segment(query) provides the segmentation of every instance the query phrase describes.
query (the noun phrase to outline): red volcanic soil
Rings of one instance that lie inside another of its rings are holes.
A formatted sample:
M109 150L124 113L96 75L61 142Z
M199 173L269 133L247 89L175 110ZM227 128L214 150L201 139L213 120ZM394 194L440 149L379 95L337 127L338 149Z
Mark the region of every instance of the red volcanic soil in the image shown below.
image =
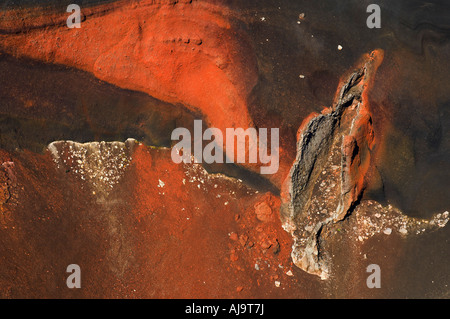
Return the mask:
M257 80L257 68L253 52L245 38L236 27L237 22L232 13L227 8L204 1L143 1L138 4L122 2L111 5L104 5L82 11L86 18L79 29L69 29L64 23L69 14L44 13L41 9L2 12L1 28L4 34L0 37L0 45L3 50L18 57L24 56L47 62L67 65L90 72L100 79L126 89L141 91L159 99L172 103L180 103L189 108L201 111L206 117L210 124L223 130L227 127L239 127L246 128L253 125L247 110L247 97Z
M290 258L291 238L281 227L279 216L279 199L269 193L261 194L238 181L219 175L209 175L197 164L176 165L170 159L170 149L150 149L140 144L134 150L130 164L119 181L105 198L94 193L88 181L81 178L75 165L66 158L68 163L58 167L48 153L40 155L29 152L1 153L1 162L14 162L12 169L2 171L2 188L12 196L2 197L0 228L0 255L2 259L1 297L42 297L185 298L284 297L289 298L318 296L317 280L293 266ZM68 289L65 282L67 277L66 266L76 263L82 268L82 289Z
M209 175L199 165L175 165L170 157L170 150L149 148L141 145L135 149L131 162L120 181L106 197L92 189L88 181L81 179L75 163L69 161L60 169L48 153L41 155L27 151L1 154L1 186L0 255L2 259L1 297L120 297L183 298L247 297L313 297L318 289L307 290L318 281L299 284L310 276L293 267L290 258L291 238L281 227L279 216L280 199L270 193L261 194L235 179ZM206 2L147 1L138 6L125 2L93 8L84 11L85 20L80 29L69 29L64 25L67 14L45 13L40 9L2 12L0 46L3 51L18 57L26 57L46 62L71 66L90 72L100 79L126 89L142 91L156 98L203 112L209 125L225 131L227 127L249 127L253 125L247 109L247 97L257 81L257 69L252 49L236 26L238 22L229 9ZM66 287L66 266L74 263L81 266L83 290L71 290Z
M134 149L130 163L118 182L107 195L100 194L91 188L88 181L81 179L75 165L68 164L58 168L49 152L42 155L27 151L0 154L0 179L0 255L2 267L0 274L0 297L36 297L187 298L300 298L320 296L320 279L306 273L293 266L290 255L292 243L290 235L282 229L279 215L281 198L271 193L261 193L237 180L220 175L209 175L200 165L172 163L169 149L158 149L139 145ZM80 29L70 29L64 24L68 14L45 13L40 9L2 11L0 49L10 55L78 68L93 74L99 79L125 89L140 91L172 104L178 104L203 114L209 126L221 129L253 127L253 122L248 111L247 100L257 81L258 71L254 52L244 34L240 32L238 15L223 6L204 1L148 1L138 5L125 1L82 10L85 18ZM82 273L82 289L71 290L66 287L66 266L74 263L80 265ZM280 168L278 174L269 178L278 186L288 173L294 155L280 148ZM370 163L365 161L352 180L360 187ZM368 147L372 149L373 131L363 128L354 138L370 141ZM368 112L356 125L368 128Z
M61 64L88 71L100 79L122 88L144 92L158 99L175 104L180 104L192 110L201 112L210 127L217 127L225 134L227 128L246 128L255 126L248 110L247 100L258 79L257 63L254 51L244 33L240 31L238 15L226 7L205 1L142 1L138 5L124 1L83 10L84 20L79 28L70 29L64 24L68 14L46 13L42 9L11 10L2 13L0 49L17 57L26 57L50 63ZM289 170L288 164L293 160L285 151L285 139L281 138L280 155L280 167L277 174L268 177L279 186ZM245 163L244 167L259 172L259 164Z

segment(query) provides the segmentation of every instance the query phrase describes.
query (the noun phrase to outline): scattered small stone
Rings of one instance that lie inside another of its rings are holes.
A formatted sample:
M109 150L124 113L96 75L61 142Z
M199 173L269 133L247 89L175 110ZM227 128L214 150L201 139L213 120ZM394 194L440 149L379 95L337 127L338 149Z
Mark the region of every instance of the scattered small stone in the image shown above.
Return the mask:
M339 49L337 50L342 50L344 48L340 45L339 44L337 48Z
M264 201L259 203L254 206L257 219L263 222L267 222L271 220L272 220L273 214L271 207Z
M231 234L230 232L229 238L234 241L238 240L238 235L236 233L232 232Z
M281 248L280 250L280 245L278 241L279 240L275 240L275 242L272 249L274 255L276 255L280 252Z
M386 228L383 232L384 234L389 235L392 233L392 229L390 228Z
M239 241L242 246L245 247L246 243L247 245L248 240L248 236L244 234L243 234L239 236Z
M269 249L272 245L273 244L268 241L263 241L265 242L261 243L261 248L264 249Z
M275 285L276 287L280 287L281 283L280 281L275 281Z
M289 276L293 276L293 274L291 270L290 270L286 272L286 275Z

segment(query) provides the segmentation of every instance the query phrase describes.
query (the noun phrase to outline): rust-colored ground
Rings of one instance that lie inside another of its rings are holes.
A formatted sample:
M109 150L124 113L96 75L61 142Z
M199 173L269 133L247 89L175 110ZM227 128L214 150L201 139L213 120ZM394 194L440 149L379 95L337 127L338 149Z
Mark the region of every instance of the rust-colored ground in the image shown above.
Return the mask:
M300 8L295 4L258 11L251 4L240 11L228 1L123 1L83 8L82 29L68 29L64 23L68 13L37 7L3 10L0 14L0 67L4 72L1 108L0 165L0 298L287 298L408 296L401 286L413 271L397 276L399 259L405 258L408 266L405 240L397 236L375 236L363 243L351 241L343 234L337 234L327 243L336 266L330 280L324 281L295 267L290 259L292 240L280 223L280 190L295 158L295 132L300 132L311 118L324 109L321 102L330 102L342 74L349 71L363 52L370 52L378 46L357 41L344 43L344 51L337 53L324 44L334 41L334 33L319 19L331 19L322 7L316 23L308 14L299 20ZM396 132L390 118L395 114L395 95L409 86L406 79L421 79L422 71L409 71L409 60L420 66L421 60L407 50L390 49L387 45L388 61L380 67L381 80L375 78L363 97L367 107L356 126L362 128L354 137L368 142L369 155L357 159L351 179L359 191L365 187L374 196L384 190L384 178L394 184L394 195L413 182L406 177L415 167L409 137ZM193 118L203 118L209 126L219 128L280 127L280 169L273 176L255 177L260 165L246 165L226 170L246 174L242 179L208 173L201 165L175 165L170 156L167 134L177 126L189 127ZM46 147L51 141L73 139L79 142L99 140L124 140L129 137L139 140L117 182L110 189L98 191L89 180L81 179L79 163L61 155L58 160ZM436 96L445 102L447 88L444 75L435 79L429 74L426 88L412 95L423 103ZM366 265L377 262L383 269L383 289L369 290L366 285ZM79 264L82 272L82 289L68 289L66 267L70 264ZM403 143L399 152L391 138L396 134ZM438 200L432 201L439 211L448 208ZM448 289L435 290L437 295L448 295ZM289 29L288 40L281 36ZM418 154L429 149L419 147ZM72 98L79 93L83 98Z

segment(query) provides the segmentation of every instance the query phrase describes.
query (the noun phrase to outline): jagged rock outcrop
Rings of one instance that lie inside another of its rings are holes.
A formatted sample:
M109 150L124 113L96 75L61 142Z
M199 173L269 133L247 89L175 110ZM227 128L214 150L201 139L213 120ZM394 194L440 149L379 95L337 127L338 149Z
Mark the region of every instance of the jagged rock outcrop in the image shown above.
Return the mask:
M298 135L297 156L283 187L281 214L284 229L292 235L294 242L292 249L293 262L300 268L325 280L329 277L331 264L330 259L322 245L321 237L324 230L328 231L351 214L358 220L366 220L353 229L353 236L360 240L365 240L358 232L371 236L382 231L391 232L393 228L405 235L409 233L420 233L429 228L444 227L448 219L448 212L437 215L430 221L414 219L403 215L399 210L391 206L384 207L371 201L360 202L367 183L373 149L376 142L367 97L367 93L376 70L383 58L383 52L378 50L365 57L365 62L344 81L336 96L333 106L324 110L321 114L314 114L300 127ZM378 218L368 219L366 212L374 212L373 205L379 205L377 214ZM370 223L372 231L367 230Z

